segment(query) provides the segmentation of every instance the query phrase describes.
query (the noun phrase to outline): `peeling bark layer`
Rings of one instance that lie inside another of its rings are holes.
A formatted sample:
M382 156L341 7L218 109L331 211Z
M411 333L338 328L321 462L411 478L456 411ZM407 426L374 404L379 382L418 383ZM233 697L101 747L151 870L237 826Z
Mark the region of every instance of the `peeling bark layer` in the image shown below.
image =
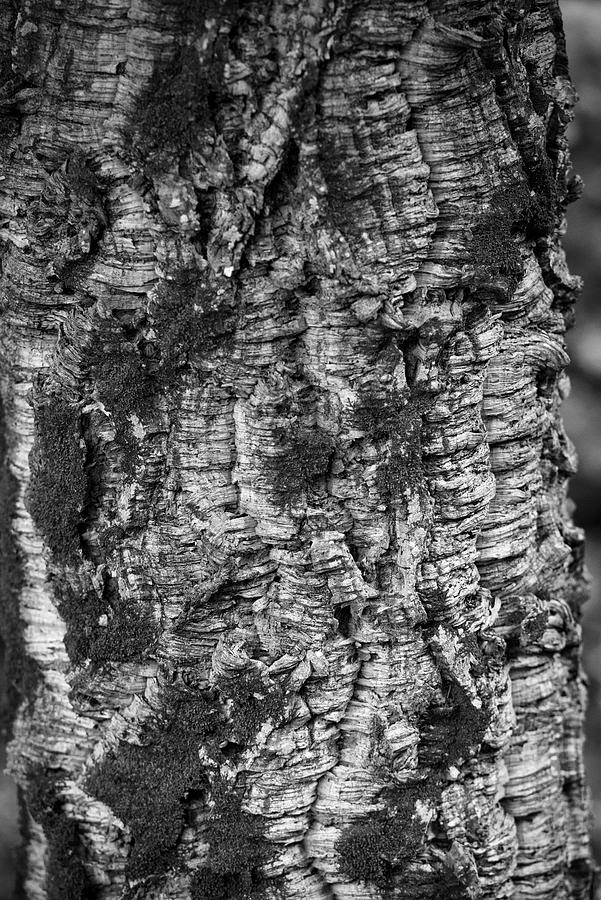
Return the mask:
M567 388L565 338L579 281L567 272L559 238L566 204L577 193L564 136L574 100L556 0L522 4L453 0L216 2L27 0L2 7L1 354L5 453L3 554L11 566L2 582L14 718L8 765L23 790L26 896L35 900L275 897L350 900L365 898L589 898L594 892L581 747L584 701L578 614L586 592L581 532L571 523L565 489L576 459L559 414Z

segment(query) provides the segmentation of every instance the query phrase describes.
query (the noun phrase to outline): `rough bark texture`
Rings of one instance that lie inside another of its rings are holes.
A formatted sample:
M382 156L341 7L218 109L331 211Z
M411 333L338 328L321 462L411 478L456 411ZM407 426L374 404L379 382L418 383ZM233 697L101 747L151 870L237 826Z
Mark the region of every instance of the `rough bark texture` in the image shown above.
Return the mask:
M584 695L578 619L585 592L581 532L572 525L565 497L575 458L558 411L567 387L564 337L578 283L567 271L559 241L564 206L576 194L564 134L573 104L557 0L347 0L195 0L2 0L1 346L4 435L2 585L13 725L8 764L22 789L24 893L30 900L242 898L509 898L553 900L594 896L581 751Z

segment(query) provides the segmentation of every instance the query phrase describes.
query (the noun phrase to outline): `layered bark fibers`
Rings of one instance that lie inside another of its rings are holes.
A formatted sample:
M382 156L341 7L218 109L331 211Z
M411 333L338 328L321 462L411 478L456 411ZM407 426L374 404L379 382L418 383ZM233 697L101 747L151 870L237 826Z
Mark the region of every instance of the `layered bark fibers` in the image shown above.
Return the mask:
M23 794L23 891L31 900L280 897L292 900L483 898L562 900L594 896L582 754L584 681L580 665L580 608L586 592L581 533L570 520L565 487L576 461L559 413L567 388L565 338L579 281L567 272L560 241L565 206L577 193L564 135L574 101L556 0L267 0L21 0L2 0L1 377L5 434L3 597L13 722L8 764Z

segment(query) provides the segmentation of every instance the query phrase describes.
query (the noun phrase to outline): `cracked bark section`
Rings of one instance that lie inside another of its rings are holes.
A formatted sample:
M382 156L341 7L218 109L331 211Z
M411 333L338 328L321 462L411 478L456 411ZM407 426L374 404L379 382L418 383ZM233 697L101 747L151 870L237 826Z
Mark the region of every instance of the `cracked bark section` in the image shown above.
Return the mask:
M23 668L12 670L14 718L8 765L22 788L27 897L117 900L244 898L586 898L594 892L581 750L585 684L580 668L579 610L585 596L581 535L566 509L566 482L576 463L559 411L567 387L564 339L578 283L567 271L559 240L563 209L574 188L564 134L573 102L556 4L483 4L472 0L236 3L88 2L37 0L5 14L1 208L1 327L5 522L0 544L13 569L2 589Z

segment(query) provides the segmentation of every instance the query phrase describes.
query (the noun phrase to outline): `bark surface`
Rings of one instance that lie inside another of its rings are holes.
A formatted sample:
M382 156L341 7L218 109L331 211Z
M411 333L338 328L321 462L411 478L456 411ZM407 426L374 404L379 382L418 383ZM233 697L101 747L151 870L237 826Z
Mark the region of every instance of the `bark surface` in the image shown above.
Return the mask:
M253 897L319 900L498 898L558 900L593 897L595 875L589 853L582 748L584 694L578 616L586 592L581 533L571 522L565 487L576 461L559 414L567 388L565 339L579 282L566 269L560 239L565 205L578 194L564 137L573 102L557 0L302 0L194 0L1 0L1 212L2 600L13 727L8 766L22 788L22 890L30 900L206 900Z

